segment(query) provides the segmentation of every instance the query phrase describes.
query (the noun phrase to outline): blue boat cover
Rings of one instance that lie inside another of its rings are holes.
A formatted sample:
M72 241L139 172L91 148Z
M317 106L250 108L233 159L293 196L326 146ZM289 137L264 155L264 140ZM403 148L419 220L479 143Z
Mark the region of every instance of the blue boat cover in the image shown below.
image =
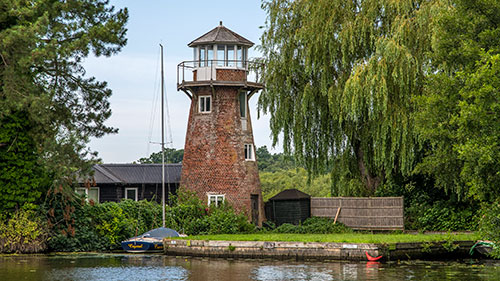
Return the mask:
M176 237L179 237L179 233L176 231L172 229L168 228L160 227L161 228L157 228L144 233L138 237L144 237L144 238L148 237L155 238Z

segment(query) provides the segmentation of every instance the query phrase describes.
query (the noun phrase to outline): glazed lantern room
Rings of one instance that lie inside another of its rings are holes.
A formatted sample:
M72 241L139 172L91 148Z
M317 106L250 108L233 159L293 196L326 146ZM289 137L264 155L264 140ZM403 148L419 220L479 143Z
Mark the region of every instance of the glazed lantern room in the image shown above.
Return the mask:
M193 60L196 67L212 67L210 66L233 68L247 68L248 54L248 48L252 47L253 43L223 26L221 21L219 25L215 28L188 44L189 47L193 48Z
M263 67L258 61L248 61L248 50L254 45L252 42L227 28L220 23L218 26L188 44L193 50L193 60L180 62L177 67L177 86L178 90L182 90L191 97L190 90L194 87L202 86L206 85L243 86L252 93L263 88L264 84L260 81L261 75L258 74Z

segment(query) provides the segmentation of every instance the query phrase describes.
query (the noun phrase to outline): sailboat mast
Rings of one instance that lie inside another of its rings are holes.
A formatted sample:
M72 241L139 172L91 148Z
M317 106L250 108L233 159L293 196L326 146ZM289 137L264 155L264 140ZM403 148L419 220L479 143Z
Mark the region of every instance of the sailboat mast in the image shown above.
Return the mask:
M163 47L160 43L161 51L161 139L162 161L162 226L165 227L165 165L164 144L165 146L164 137L164 77L163 54Z

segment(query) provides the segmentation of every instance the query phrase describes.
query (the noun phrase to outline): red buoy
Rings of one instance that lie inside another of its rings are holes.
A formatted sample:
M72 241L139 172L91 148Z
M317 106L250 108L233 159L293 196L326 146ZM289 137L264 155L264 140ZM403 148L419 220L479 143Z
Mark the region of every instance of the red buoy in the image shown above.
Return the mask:
M366 256L369 262L370 261L377 261L382 258L382 255L377 257L373 257L368 254L369 253L365 251Z

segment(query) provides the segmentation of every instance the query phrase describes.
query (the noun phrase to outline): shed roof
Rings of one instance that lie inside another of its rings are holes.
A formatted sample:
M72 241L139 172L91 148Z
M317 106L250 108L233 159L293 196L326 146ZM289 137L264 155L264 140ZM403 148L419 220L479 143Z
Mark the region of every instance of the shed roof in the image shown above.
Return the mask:
M274 200L272 201L279 200L292 200L305 199L309 199L312 197L311 196L299 190L295 189L288 189L279 193L273 197L269 199L269 201Z
M194 40L187 45L190 47L206 44L212 44L216 43L229 44L241 45L250 47L254 45L254 43L238 34L234 32L222 25L222 20L218 26L201 36Z
M94 178L97 184L104 184L102 183L111 184L147 184L162 183L162 164L98 164L93 166L94 172ZM182 164L180 162L175 164L165 164L165 183L179 183L180 180Z

